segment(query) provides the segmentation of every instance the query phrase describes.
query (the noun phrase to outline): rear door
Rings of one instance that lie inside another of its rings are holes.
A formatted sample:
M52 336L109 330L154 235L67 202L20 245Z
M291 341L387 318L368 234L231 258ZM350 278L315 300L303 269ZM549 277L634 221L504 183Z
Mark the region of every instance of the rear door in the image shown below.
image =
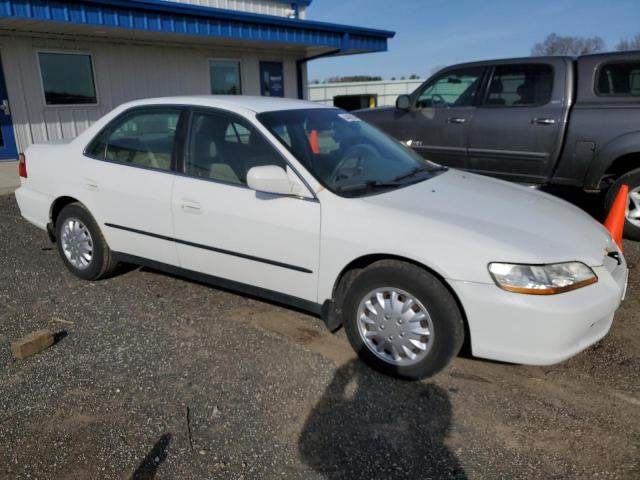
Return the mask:
M397 117L392 126L394 131L389 133L404 142L427 159L450 167L466 168L466 131L473 118L475 109L474 102L482 81L484 67L468 67L450 70L439 74L428 81L411 96L415 106L408 112L397 112Z
M485 92L475 111L473 120L468 126L468 170L500 177L509 180L531 183L541 183L550 174L561 146L563 127L568 106L566 95L567 71L564 58L497 64L492 68Z

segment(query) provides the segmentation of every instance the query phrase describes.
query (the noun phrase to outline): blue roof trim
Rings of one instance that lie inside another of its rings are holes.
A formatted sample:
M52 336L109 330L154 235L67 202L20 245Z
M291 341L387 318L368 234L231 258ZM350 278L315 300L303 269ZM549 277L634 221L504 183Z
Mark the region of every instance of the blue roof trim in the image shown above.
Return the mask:
M0 0L0 17L7 17L34 20L63 22L76 24L141 30L154 32L216 37L249 41L276 42L341 49L339 54L382 51L387 50L387 39L395 36L394 32L333 24L197 6L158 0Z

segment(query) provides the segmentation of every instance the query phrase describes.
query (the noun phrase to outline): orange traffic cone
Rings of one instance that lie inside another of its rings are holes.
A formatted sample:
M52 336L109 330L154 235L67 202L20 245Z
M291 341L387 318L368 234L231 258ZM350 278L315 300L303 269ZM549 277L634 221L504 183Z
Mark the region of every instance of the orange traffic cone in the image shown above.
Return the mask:
M318 140L318 134L317 130L314 129L310 131L309 136L309 140L312 152L315 154L319 154L320 150Z
M622 237L625 223L626 211L628 204L628 193L629 189L627 185L623 184L619 190L614 201L604 224L605 228L611 233L612 237L622 252Z

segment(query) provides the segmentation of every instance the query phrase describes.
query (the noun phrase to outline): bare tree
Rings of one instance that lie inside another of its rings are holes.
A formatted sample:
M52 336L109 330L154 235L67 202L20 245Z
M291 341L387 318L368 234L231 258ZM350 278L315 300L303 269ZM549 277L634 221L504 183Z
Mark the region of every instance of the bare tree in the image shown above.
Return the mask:
M621 51L640 50L640 32L633 37L634 38L628 39L622 39L616 46L616 50Z
M605 48L605 44L601 37L598 36L590 37L560 36L552 32L543 42L535 44L531 52L531 56L545 56L568 55L581 55L589 53L602 52Z

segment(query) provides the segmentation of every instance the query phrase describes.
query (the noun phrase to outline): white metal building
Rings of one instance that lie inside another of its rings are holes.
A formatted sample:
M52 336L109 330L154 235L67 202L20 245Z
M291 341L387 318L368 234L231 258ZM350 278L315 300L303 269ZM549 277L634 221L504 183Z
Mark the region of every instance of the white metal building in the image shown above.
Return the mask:
M398 96L402 94L410 94L420 86L425 80L417 80L393 80L361 82L319 84L309 85L308 90L308 99L317 102L328 105L334 105L334 99L338 97L368 95L377 98L375 105L368 106L393 106Z
M117 105L133 99L169 95L224 93L279 96L302 98L306 95L306 62L317 57L384 51L393 32L310 21L305 19L309 0L53 0L1 0L0 5L0 159L12 159L29 144L75 136Z

